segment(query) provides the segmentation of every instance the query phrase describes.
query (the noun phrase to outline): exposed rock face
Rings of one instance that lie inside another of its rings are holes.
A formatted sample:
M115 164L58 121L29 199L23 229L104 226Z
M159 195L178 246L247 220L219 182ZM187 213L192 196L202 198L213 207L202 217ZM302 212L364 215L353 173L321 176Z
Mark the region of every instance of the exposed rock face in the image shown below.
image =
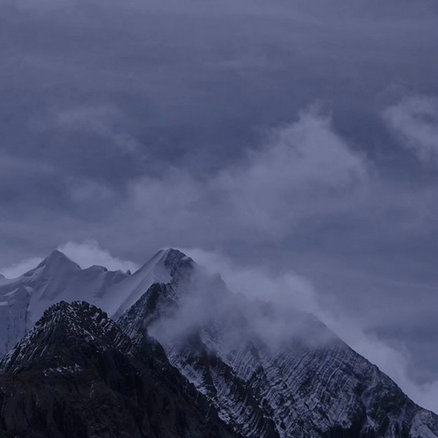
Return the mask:
M166 284L154 284L144 295L118 322L133 340L146 330L155 335L165 349L171 363L207 397L219 412L220 417L238 432L247 437L387 437L438 437L438 417L420 408L407 398L393 381L336 337L323 325L309 316L296 313L296 330L279 345L270 346L269 339L255 329L251 318L263 317L272 310L260 303L250 303L228 291L223 283L217 278L204 279L199 286L197 265L181 253L173 252L172 257L173 278ZM204 318L192 317L197 323L193 326L184 328L184 314L193 302L198 304L196 311L205 311L199 306L200 298L186 297L193 287L209 294L207 302L216 309ZM169 336L169 329L175 321L180 332L174 330Z
M0 429L14 437L115 437L235 437L219 419L203 397L169 364L161 347L155 342L145 337L137 337L135 345L101 310L84 302L67 303L62 302L51 307L37 323L35 328L2 360L0 380Z

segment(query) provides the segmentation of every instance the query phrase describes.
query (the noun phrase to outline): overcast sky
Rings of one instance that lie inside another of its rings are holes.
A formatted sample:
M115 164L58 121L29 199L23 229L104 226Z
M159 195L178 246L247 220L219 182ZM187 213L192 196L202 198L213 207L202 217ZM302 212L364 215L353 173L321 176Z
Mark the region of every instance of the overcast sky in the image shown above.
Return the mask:
M438 382L438 79L438 4L435 0L335 1L312 0L230 1L0 0L0 266L7 267L24 262L29 266L58 246L85 259L129 269L142 263L159 247L197 248L198 254L218 254L249 272L262 266L272 279L293 273L310 282L323 306L356 322L362 332L403 354L410 380L424 388Z

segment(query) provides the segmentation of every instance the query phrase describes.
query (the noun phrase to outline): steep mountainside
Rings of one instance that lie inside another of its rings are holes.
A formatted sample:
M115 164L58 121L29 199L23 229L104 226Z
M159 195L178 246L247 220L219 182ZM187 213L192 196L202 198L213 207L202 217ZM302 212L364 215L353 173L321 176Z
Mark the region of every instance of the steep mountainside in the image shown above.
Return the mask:
M0 437L2 431L6 436L35 438L52 437L96 437L132 438L139 437L237 437L218 418L206 401L168 362L163 350L154 340L139 336L134 344L103 311L84 302L67 303L61 302L47 310L31 332L4 358L0 365Z
M216 407L221 418L246 437L385 437L392 438L413 437L417 438L438 437L438 417L420 408L407 398L391 379L333 335L326 327L309 316L298 313L287 316L288 320L278 326L285 315L261 303L253 303L229 292L219 278L206 275L194 262L181 253L172 251L172 280L164 284L155 284L118 320L125 332L134 339L147 330L158 339L165 349L169 359ZM278 330L272 338L268 332L279 328L281 332L280 342Z
M85 299L102 307L119 325L92 306L81 303L56 305L46 312L34 329L2 360L3 374L0 378L1 427L21 436L116 436L158 436L160 427L165 427L159 436L215 436L280 437L438 438L438 419L436 415L417 406L387 376L350 348L311 315L250 300L229 290L219 275L210 275L179 250L161 250L133 275L109 271L100 267L81 269L57 250L34 270L14 280L0 279L0 339L4 349L29 328L47 306L61 300ZM72 429L74 424L84 424L82 429ZM25 435L24 430L32 430L33 435Z

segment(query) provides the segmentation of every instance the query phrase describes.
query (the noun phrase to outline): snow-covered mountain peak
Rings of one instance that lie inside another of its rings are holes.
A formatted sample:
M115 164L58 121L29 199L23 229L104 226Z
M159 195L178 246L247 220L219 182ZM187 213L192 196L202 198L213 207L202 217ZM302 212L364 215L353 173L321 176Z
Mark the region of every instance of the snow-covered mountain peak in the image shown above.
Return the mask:
M67 257L64 253L56 249L49 254L36 268L24 274L24 276L28 276L33 274L35 272L40 272L43 270L49 274L56 273L57 275L62 274L69 272L81 270L80 266Z
M163 249L158 252L161 256L160 258L163 262L165 266L166 266L170 269L176 269L186 264L194 265L194 261L188 256L179 250L172 248L166 248L168 249Z
M137 301L154 283L177 283L188 276L194 265L194 261L177 249L169 248L158 251L152 258L133 274L117 271L110 271L105 267L96 265L83 269L59 250L55 250L36 267L17 278L0 280L0 355L8 351L34 324L48 307L60 301L70 302L80 300L88 301L100 307L112 316L121 314Z
M190 274L195 265L193 260L179 250L172 248L167 249L161 249L138 270L121 283L112 289L107 301L105 309L111 315L117 317L124 313L130 307L141 298L144 293L155 283L175 283Z
M43 314L46 309L55 303L62 301L70 302L80 300L86 300L98 305L107 310L105 305L107 294L110 294L111 288L130 276L120 271L109 271L105 268L94 266L86 269L82 269L59 250L55 250L36 267L17 278L0 282L0 355L7 352L34 324Z
M140 269L133 274L138 275L143 272L150 272L152 268L158 273L160 270L165 272L166 281L170 279L178 269L186 268L195 264L193 260L185 254L179 250L174 248L164 248L166 249L161 249L140 268Z
M65 254L58 250L54 250L34 268L26 272L16 279L15 280L23 279L25 281L44 281L48 279L59 278L65 278L81 270L80 266L67 257Z
M78 265L72 261L72 260L61 251L57 249L55 249L40 263L45 265L49 264L58 263L72 263L76 265Z

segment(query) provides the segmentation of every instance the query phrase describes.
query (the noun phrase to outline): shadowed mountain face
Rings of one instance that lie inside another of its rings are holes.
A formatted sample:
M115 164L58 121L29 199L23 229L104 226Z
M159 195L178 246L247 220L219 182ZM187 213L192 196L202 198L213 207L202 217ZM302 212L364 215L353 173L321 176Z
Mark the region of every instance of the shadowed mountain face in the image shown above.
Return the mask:
M22 287L30 297L26 304L29 313L36 309L34 293L57 300L64 295L81 298L86 292L116 319L117 323L96 307L85 302L59 303L47 310L32 330L2 359L0 379L0 430L21 437L216 437L239 436L249 437L414 438L438 438L438 417L414 404L385 374L351 349L313 316L249 299L230 291L219 276L209 274L179 250L162 250L134 274L112 273L94 266L90 275L60 254L53 255L34 270L15 280L3 282L0 293L11 293L2 288ZM84 286L78 292L71 285L80 285Z
M236 436L221 422L202 396L169 364L163 351L157 343L144 337L137 338L135 345L101 310L84 302L67 303L62 302L51 307L37 323L35 327L2 361L0 380L0 428L11 437L141 437L229 437Z

